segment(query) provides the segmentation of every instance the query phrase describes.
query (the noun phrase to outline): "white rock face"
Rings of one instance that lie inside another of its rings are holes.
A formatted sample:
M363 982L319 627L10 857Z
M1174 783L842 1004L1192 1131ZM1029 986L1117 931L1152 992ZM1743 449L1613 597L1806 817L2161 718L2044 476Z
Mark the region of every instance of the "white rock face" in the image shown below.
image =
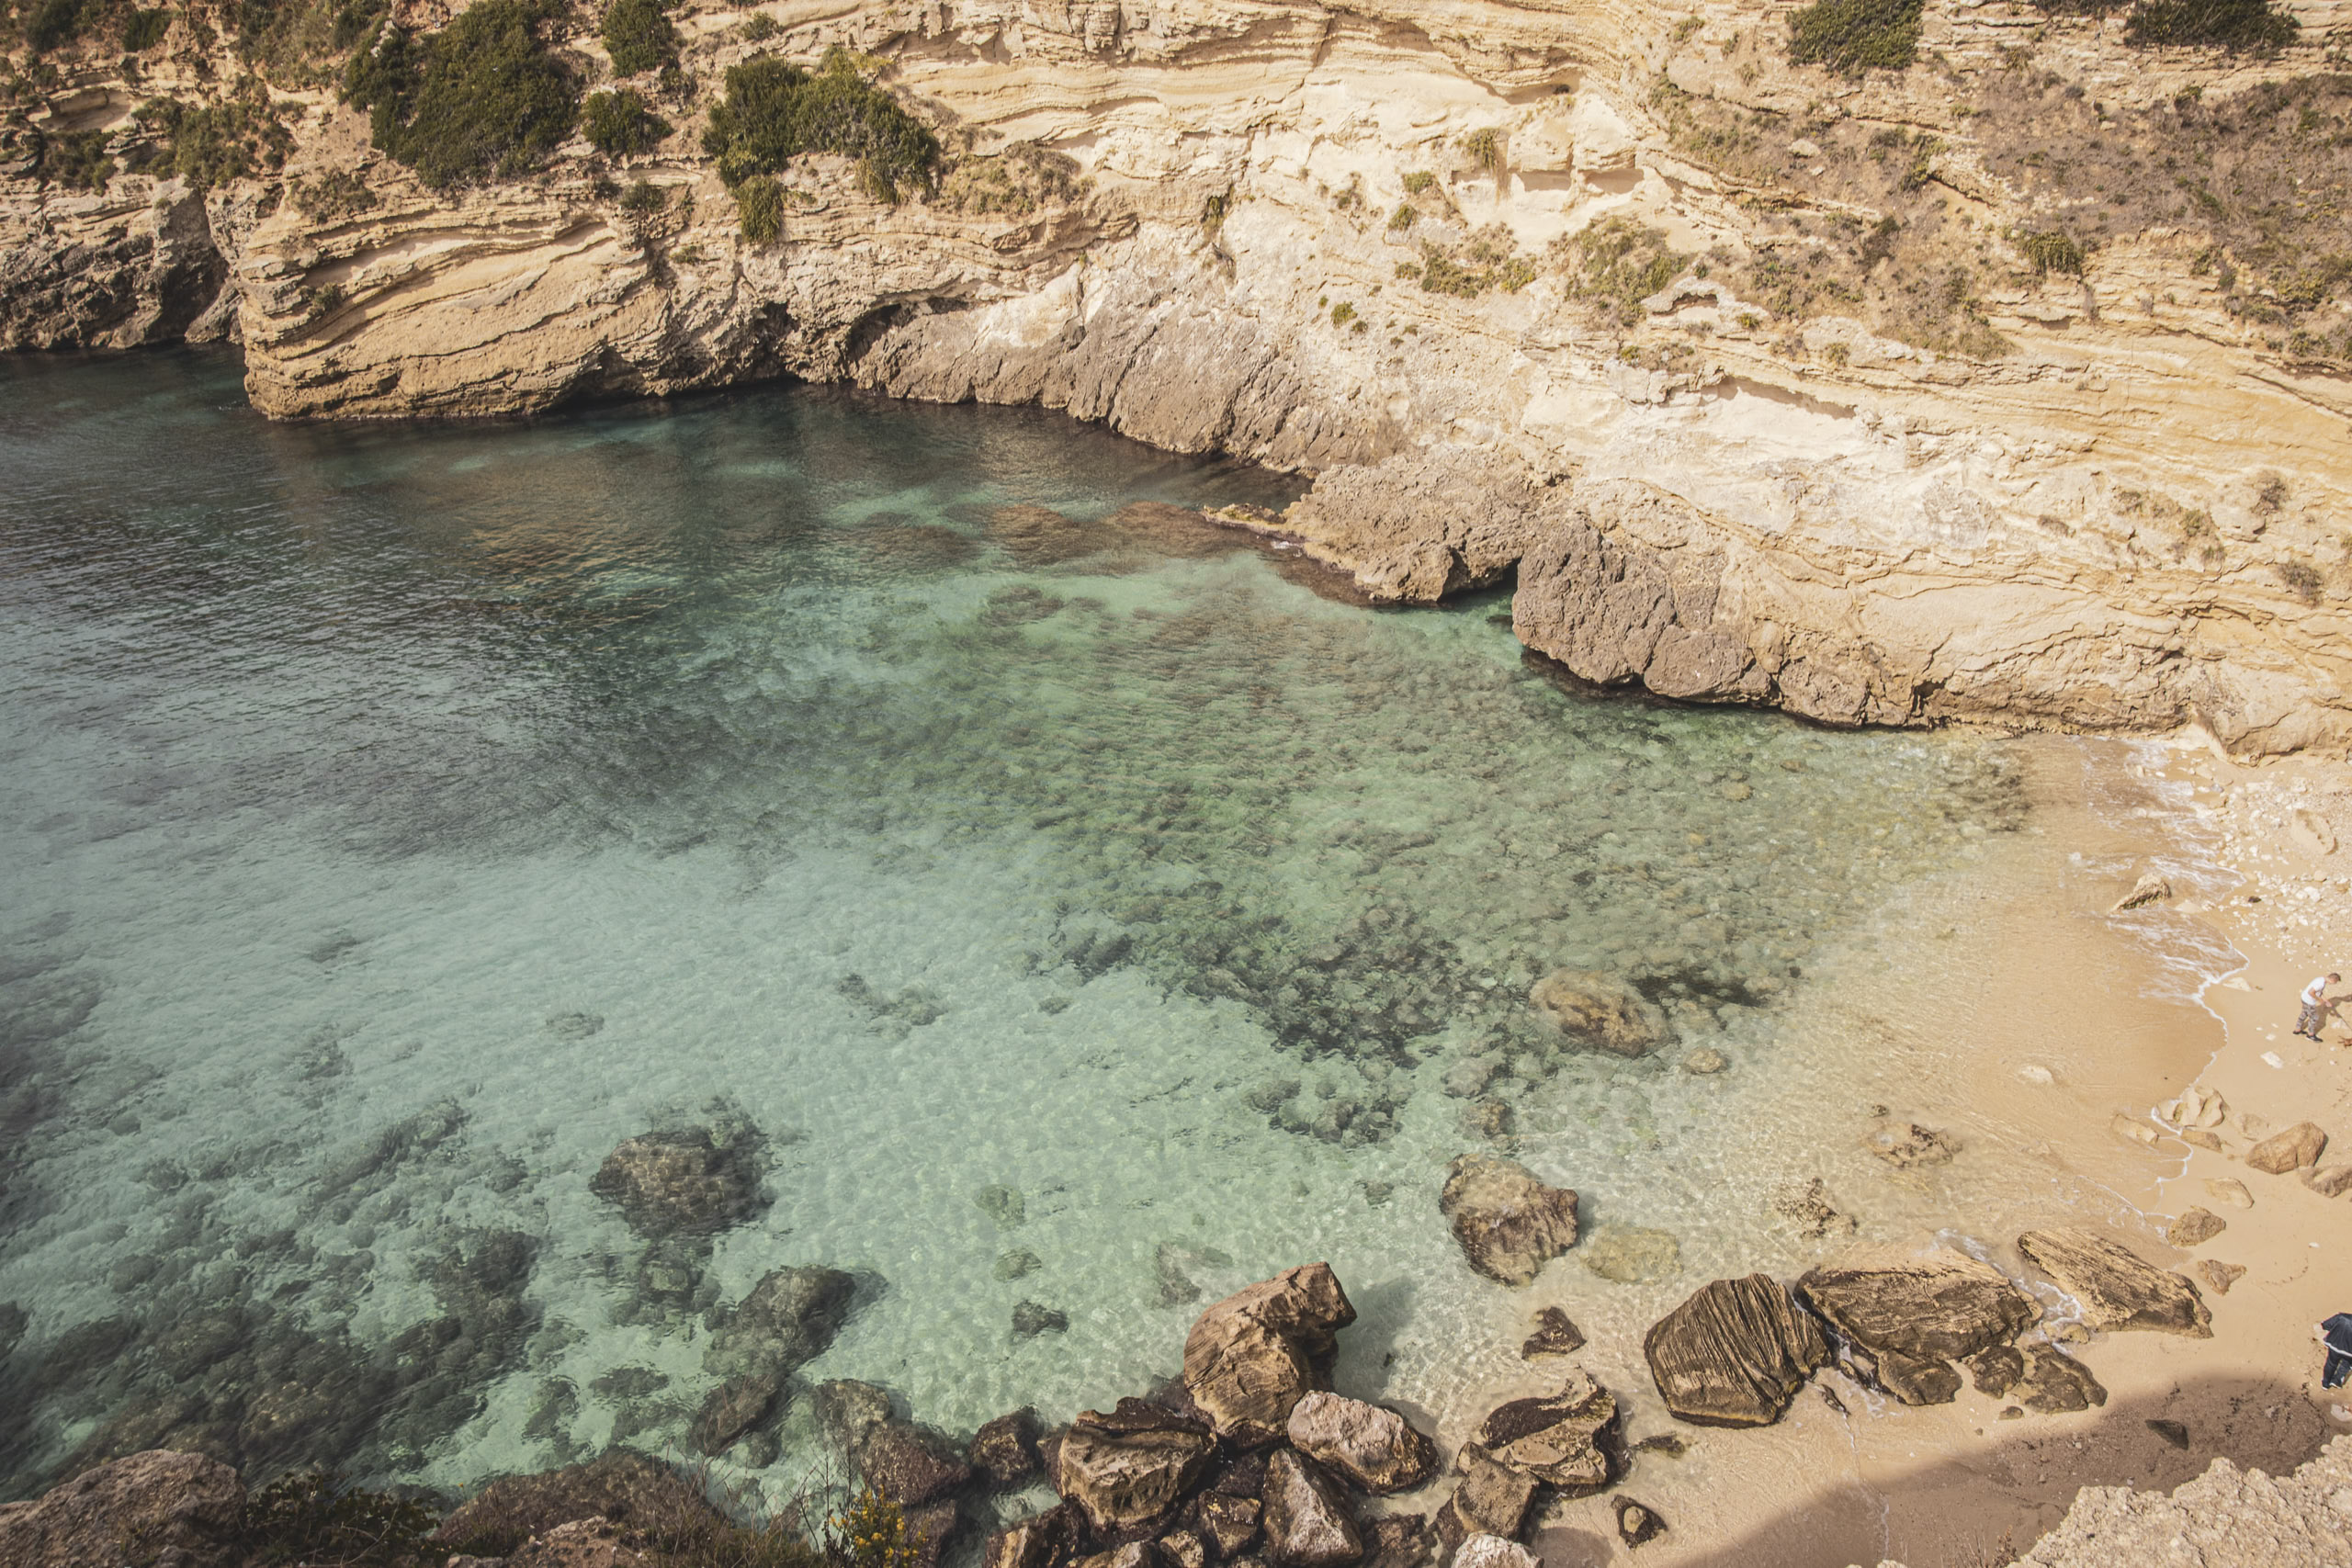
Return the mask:
M1519 1543L1494 1535L1482 1533L1469 1536L1458 1550L1454 1559L1455 1568L1541 1568L1541 1560Z

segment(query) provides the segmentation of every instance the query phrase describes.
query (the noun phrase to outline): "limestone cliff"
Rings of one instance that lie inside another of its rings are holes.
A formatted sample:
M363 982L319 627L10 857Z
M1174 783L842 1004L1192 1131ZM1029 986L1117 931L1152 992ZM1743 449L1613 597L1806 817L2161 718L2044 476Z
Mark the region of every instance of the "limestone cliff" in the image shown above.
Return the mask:
M1178 450L1220 449L1317 476L1278 528L1385 599L1419 601L1516 575L1520 637L1579 675L1701 700L1770 703L1841 725L1972 718L2122 729L2201 720L2240 751L2352 748L2352 566L2346 146L2352 84L2319 73L2334 12L2303 6L2301 40L2274 55L2126 47L2120 20L1991 0L1928 6L1913 66L1851 76L1789 61L1790 5L1714 0L1671 11L1602 3L1369 0L772 0L674 6L680 68L635 79L673 130L647 152L605 159L576 136L533 175L436 192L372 147L366 118L335 98L331 47L246 65L191 11L139 58L91 42L53 50L16 76L15 164L0 166L0 343L32 347L239 337L255 405L276 417L472 416L797 374L918 398L1043 402ZM766 52L808 62L836 43L888 62L882 82L939 130L950 152L935 188L878 201L846 158L812 153L786 170L781 237L753 243L698 137L728 66ZM164 145L151 101L223 102L232 87L283 131L226 178ZM585 0L558 21L557 52L577 81L607 85L612 68ZM450 7L410 4L394 22L437 27Z

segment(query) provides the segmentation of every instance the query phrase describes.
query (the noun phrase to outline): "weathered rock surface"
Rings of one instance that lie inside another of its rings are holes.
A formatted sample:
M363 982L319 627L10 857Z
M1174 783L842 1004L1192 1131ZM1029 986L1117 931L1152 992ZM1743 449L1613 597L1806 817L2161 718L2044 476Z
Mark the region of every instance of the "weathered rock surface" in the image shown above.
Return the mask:
M779 1380L825 1349L847 1315L854 1294L854 1280L839 1270L817 1267L777 1269L767 1275L735 1306L717 1312L703 1359L706 1370L723 1378L763 1377Z
M1474 1443L1465 1443L1457 1453L1456 1465L1461 1476L1453 1494L1440 1510L1435 1523L1441 1539L1455 1548L1471 1535L1484 1533L1516 1540L1522 1530L1539 1484L1532 1476L1522 1471L1501 1463Z
M1387 1494L1417 1487L1436 1472L1439 1459L1433 1442L1394 1410L1317 1390L1303 1396L1291 1411L1285 1430L1291 1446L1355 1486L1373 1494Z
M646 1456L615 1449L586 1463L529 1475L499 1478L442 1520L432 1540L498 1553L509 1552L529 1538L578 1519L599 1517L631 1528L668 1519L720 1518L700 1493L666 1467Z
M2227 1294L2237 1280L2243 1277L2247 1270L2245 1267L2220 1261L2211 1258L2198 1260L2195 1270L2217 1293Z
M1184 1345L1184 1386L1220 1435L1246 1446L1260 1446L1283 1437L1292 1409L1304 1394L1326 1384L1329 1359L1336 1351L1336 1333L1355 1320L1355 1312L1329 1265L1318 1263L1288 1269L1274 1279L1251 1285L1207 1309L1194 1324Z
M616 1203L632 1228L647 1237L659 1238L679 1234L708 1235L742 1221L764 1206L759 1190L761 1168L756 1151L744 1142L718 1143L708 1127L653 1132L626 1140L608 1156L591 1180L591 1190Z
M1455 1568L1541 1568L1540 1560L1517 1541L1489 1534L1477 1534L1464 1540L1454 1557Z
M2291 1474L2275 1478L2217 1457L2204 1474L2165 1493L2089 1485L2080 1490L2064 1519L2019 1559L2018 1568L2112 1568L2119 1564L2196 1563L2212 1568L2332 1568L2352 1560L2352 1438L2339 1436Z
M1216 1438L1197 1423L1144 1401L1124 1398L1112 1413L1082 1412L1058 1443L1050 1476L1061 1498L1078 1507L1097 1535L1121 1540L1156 1533L1169 1522L1186 1494L1207 1474L1216 1455Z
M1074 1560L1084 1530L1084 1520L1077 1509L1065 1503L1045 1513L1013 1524L991 1536L982 1553L985 1568L1064 1568Z
M1548 1305L1538 1312L1531 1326L1532 1331L1520 1348L1522 1359L1573 1354L1587 1343L1586 1336L1560 1307Z
M1261 1527L1265 1534L1267 1559L1278 1568L1335 1568L1359 1561L1365 1553L1365 1541L1339 1487L1314 1461L1286 1447L1272 1453L1267 1465Z
M1522 1472L1541 1483L1577 1495L1607 1485L1612 1467L1601 1443L1618 1418L1615 1398L1582 1371L1571 1371L1558 1394L1510 1401L1487 1415L1474 1441L1497 1461Z
M563 1523L529 1539L503 1560L503 1568L647 1568L654 1560L630 1543L629 1534L620 1526L600 1516Z
M2278 1175L2314 1166L2328 1144L2326 1132L2306 1120L2258 1143L2246 1153L2246 1164L2253 1169L2268 1174Z
M1779 1419L1806 1379L1827 1359L1828 1349L1817 1323L1777 1280L1757 1274L1707 1284L1651 1328L1645 1339L1645 1354L1660 1393L1673 1416L1696 1424L1730 1427L1768 1425Z
M1669 1279L1680 1270L1679 1240L1670 1232L1655 1228L1621 1225L1602 1226L1582 1239L1577 1258L1586 1269L1603 1278L1623 1284L1652 1283Z
M931 1504L967 1484L976 1473L944 1436L908 1423L888 1421L869 1428L855 1446L853 1458L863 1481L907 1508Z
M1630 1497L1621 1496L1612 1500L1620 1539L1628 1548L1640 1547L1666 1531L1667 1526L1662 1517L1654 1509Z
M2165 1232L2166 1241L2176 1248L2188 1249L2203 1244L2227 1230L2226 1221L2200 1207L2192 1207L2171 1223Z
M1221 1558L1232 1559L1249 1549L1259 1538L1262 1504L1258 1496L1239 1496L1213 1492L1201 1495L1193 1514L1200 1533Z
M2030 1410L2044 1414L2072 1413L2106 1404L2107 1392L2085 1365L2051 1345L2022 1347L2022 1373L2007 1394Z
M1905 1365L1962 1359L2013 1339L2041 1315L2030 1295L1996 1269L1955 1249L1939 1248L1921 1256L1894 1249L1875 1249L1851 1254L1807 1272L1797 1283L1797 1294L1841 1335L1874 1357L1895 1362L1894 1377L1908 1383L1934 1374Z
M2062 1228L2025 1233L2018 1241L2021 1252L2062 1290L2080 1303L2086 1322L2094 1328L2150 1330L2198 1337L2211 1337L2211 1314L2193 1283L2180 1274L2156 1269L2122 1246L2081 1229Z
M1672 1037L1664 1016L1642 994L1619 977L1602 973L1560 968L1535 981L1529 999L1539 1014L1567 1036L1621 1055L1638 1058Z
M1417 1513L1381 1516L1363 1524L1367 1551L1363 1568L1426 1568L1436 1557L1440 1544L1439 1535L1430 1518Z
M121 1458L85 1472L31 1501L0 1505L0 1562L11 1568L230 1568L243 1557L233 1540L246 1502L245 1489L234 1469L196 1454L151 1450Z
M1026 1407L984 1423L977 1431L967 1451L971 1465L997 1486L1014 1486L1039 1470L1040 1462L1035 1442L1037 1424L1034 1411Z
M1515 1160L1468 1154L1453 1161L1439 1203L1469 1265L1483 1276L1509 1286L1531 1284L1544 1262L1575 1246L1577 1235L1577 1195L1573 1190L1548 1186Z

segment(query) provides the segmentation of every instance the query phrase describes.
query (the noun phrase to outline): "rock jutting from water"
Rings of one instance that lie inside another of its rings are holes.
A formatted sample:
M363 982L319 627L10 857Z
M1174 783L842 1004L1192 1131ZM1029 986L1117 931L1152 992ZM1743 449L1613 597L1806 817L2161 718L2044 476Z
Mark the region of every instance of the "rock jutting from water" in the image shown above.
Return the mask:
M1829 1349L1816 1321L1779 1280L1759 1274L1710 1282L1649 1329L1643 1347L1656 1384L1671 1415L1698 1425L1737 1427L1768 1425L1778 1420L1806 1380L1828 1359Z
M1531 1284L1545 1262L1577 1245L1577 1194L1572 1190L1548 1186L1515 1160L1467 1154L1453 1160L1441 1193L1440 1207L1471 1268L1487 1278L1512 1287Z
M1355 1311L1329 1266L1320 1263L1294 1269L1221 1301L1200 1315L1185 1341L1182 1373L1187 1392L1220 1436L1250 1448L1281 1439L1293 1408L1306 1393L1325 1384L1338 1331L1355 1321Z

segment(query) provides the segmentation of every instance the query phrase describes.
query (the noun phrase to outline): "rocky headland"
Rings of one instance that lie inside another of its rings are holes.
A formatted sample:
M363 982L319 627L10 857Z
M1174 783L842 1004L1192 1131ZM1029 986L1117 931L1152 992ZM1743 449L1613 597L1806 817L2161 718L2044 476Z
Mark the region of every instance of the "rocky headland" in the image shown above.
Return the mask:
M1973 719L2136 731L2199 721L2237 755L2352 743L2346 645L2344 131L2352 95L2328 67L2332 7L2251 8L2212 36L2101 8L2013 4L1812 9L1712 2L1665 13L1603 6L1272 3L541 5L483 13L441 0L141 12L56 0L12 47L0 205L0 343L25 349L240 342L254 404L279 418L388 419L531 413L588 397L660 395L786 374L911 398L1046 403L1172 449L1221 450L1315 477L1284 515L1235 516L1345 570L1374 599L1418 602L1516 574L1518 635L1577 676L1698 700L1772 704L1836 725ZM848 118L770 122L790 64Z

